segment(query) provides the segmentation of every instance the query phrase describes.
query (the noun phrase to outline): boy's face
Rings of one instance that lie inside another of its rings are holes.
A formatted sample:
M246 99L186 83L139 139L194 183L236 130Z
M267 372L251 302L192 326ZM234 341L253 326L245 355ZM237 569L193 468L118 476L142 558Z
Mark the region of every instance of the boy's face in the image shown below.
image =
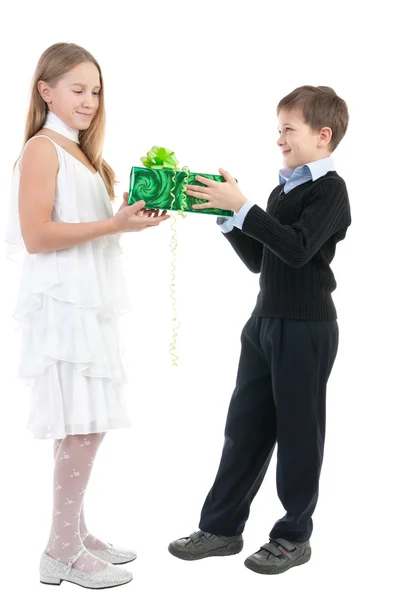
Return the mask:
M331 132L330 128L325 127L319 131L313 131L304 121L302 111L299 109L291 111L280 111L278 118L278 126L279 138L277 142L283 156L283 165L285 168L294 169L299 166L330 156L329 143L331 136Z

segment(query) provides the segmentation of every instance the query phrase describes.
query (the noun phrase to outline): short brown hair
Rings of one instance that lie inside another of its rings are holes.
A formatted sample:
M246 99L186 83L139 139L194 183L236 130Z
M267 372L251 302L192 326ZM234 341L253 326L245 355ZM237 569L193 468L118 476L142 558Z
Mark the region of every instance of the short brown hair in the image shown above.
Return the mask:
M332 136L330 144L332 153L335 150L347 131L349 117L347 105L345 101L337 95L331 87L321 86L316 87L305 85L297 88L281 100L277 107L277 115L283 110L288 111L301 109L305 123L314 131L319 130L324 127L330 127L332 131Z

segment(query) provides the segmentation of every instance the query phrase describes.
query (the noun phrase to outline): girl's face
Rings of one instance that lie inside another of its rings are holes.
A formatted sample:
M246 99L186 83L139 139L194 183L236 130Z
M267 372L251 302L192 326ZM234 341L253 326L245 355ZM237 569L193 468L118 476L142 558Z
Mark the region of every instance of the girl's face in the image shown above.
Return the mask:
M52 88L43 82L39 82L39 89L42 96L49 105L49 109L53 112L71 128L79 130L83 130L88 129L99 107L100 77L97 67L92 62L85 62L78 65L65 74L61 80Z

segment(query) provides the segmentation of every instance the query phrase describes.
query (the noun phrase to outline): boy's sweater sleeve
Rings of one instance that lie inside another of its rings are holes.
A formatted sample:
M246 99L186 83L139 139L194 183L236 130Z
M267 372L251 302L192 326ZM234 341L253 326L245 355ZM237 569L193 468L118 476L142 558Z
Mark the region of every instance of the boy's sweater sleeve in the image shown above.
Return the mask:
M238 255L251 272L260 274L263 251L263 244L252 237L248 236L241 230L235 227L229 233L223 233L224 237L228 240ZM259 210L262 211L261 207Z
M234 227L230 232L223 232L224 237L228 240L241 260L250 271L254 273L260 273L262 261L264 246L261 242L246 234L241 229ZM273 190L268 199L266 211L268 211L275 191ZM258 209L263 212L259 206Z
M249 248L253 249L251 255L254 262L262 255L261 247L265 245L276 255L287 264L294 268L302 268L326 242L337 232L348 227L351 222L349 200L345 184L337 181L325 181L320 184L313 195L311 195L304 210L298 222L291 225L283 225L275 218L256 205L251 208L244 221L241 232L251 238L255 245L251 246L240 239L240 245L247 250L247 256L251 256Z

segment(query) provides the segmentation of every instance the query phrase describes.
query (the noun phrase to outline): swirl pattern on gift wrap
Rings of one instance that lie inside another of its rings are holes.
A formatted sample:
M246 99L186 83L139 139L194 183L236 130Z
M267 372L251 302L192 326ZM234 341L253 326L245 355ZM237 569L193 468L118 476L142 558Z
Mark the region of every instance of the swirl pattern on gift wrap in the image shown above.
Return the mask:
M133 193L136 199L137 198L145 201L148 208L164 210L166 207L166 199L169 198L171 186L171 172L166 176L164 171L149 169L141 169L135 173L135 180L133 188Z

